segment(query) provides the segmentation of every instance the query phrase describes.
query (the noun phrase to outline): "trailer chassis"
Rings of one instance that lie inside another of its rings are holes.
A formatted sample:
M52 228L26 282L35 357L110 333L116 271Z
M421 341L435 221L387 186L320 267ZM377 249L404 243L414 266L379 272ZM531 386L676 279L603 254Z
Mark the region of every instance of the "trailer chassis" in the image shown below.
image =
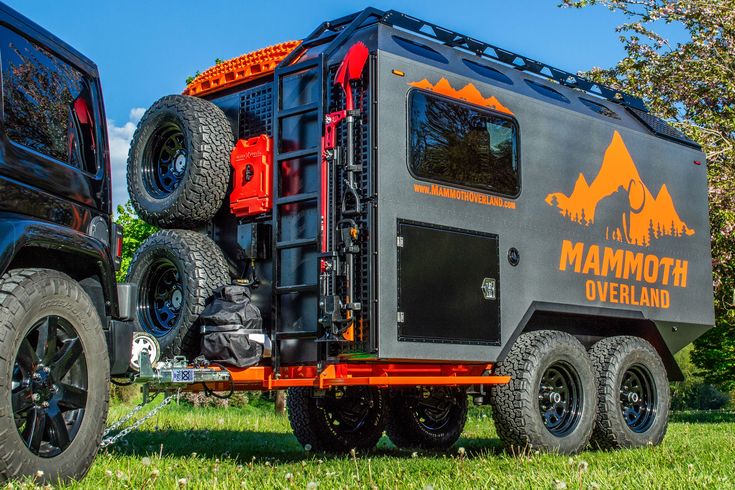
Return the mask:
M204 364L190 364L183 356L153 364L147 352L142 350L139 357L140 372L132 377L132 381L146 385L147 390L164 391L176 388L186 391L265 391L304 387L324 390L336 387L359 386L369 386L381 388L408 386L461 386L507 384L511 377L492 374L494 365L486 363L451 364L443 363L392 363L370 362L334 363L321 366L295 366L283 367L276 371L271 366L257 366L238 368Z

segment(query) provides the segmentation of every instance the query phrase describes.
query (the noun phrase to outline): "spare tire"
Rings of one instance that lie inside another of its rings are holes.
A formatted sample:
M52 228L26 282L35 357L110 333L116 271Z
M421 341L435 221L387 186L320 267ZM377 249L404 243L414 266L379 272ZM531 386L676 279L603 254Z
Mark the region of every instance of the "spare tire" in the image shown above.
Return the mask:
M163 228L194 228L208 222L220 208L227 194L230 176L229 158L233 147L234 137L229 121L221 109L209 101L189 96L172 95L161 98L148 109L141 120L133 137L127 163L127 175L128 189L133 206L140 217L151 224Z
M197 232L185 230L162 230L149 237L141 246L132 260L126 282L138 284L137 310L133 320L137 330L149 333L157 339L160 345L162 359L182 355L192 358L198 355L200 347L200 338L197 321L207 302L215 290L231 281L227 262L220 248L207 236Z

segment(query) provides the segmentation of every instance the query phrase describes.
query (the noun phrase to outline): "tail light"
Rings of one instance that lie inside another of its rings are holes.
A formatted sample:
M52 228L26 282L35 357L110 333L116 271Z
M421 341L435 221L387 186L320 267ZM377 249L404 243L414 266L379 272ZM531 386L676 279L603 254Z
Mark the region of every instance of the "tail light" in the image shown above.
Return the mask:
M123 249L123 231L122 227L117 224L113 224L112 231L112 245L111 249L115 268L116 271L119 271L121 266L122 261Z

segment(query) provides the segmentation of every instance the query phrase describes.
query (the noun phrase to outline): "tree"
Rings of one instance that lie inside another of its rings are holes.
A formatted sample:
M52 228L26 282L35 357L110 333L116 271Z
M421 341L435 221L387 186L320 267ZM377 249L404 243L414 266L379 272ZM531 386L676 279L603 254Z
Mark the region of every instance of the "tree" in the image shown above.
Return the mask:
M594 68L584 75L594 80L642 97L653 114L664 119L702 146L707 156L715 297L716 327L695 342L692 359L702 369L705 380L730 389L735 388L735 319L729 312L729 299L735 286L735 9L732 0L562 0L561 6L579 8L598 5L623 14L628 21L617 28L626 54L613 68ZM678 24L686 30L689 39L674 45L659 34L662 24Z
M123 240L123 247L122 264L120 270L117 274L117 281L124 281L130 264L135 253L146 238L158 230L157 228L138 218L134 211L129 201L124 205L117 207L117 214L115 221L118 225L122 226L124 231Z

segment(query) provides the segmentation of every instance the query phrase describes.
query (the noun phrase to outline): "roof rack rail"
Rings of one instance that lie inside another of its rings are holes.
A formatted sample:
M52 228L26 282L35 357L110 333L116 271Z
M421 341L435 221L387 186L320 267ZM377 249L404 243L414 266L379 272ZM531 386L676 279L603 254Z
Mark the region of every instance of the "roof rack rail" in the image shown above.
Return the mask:
M512 52L472 38L394 10L389 10L381 18L379 22L433 39L447 46L463 49L480 57L491 59L513 67L518 70L528 72L554 81L562 85L580 90L622 105L634 108L640 111L649 112L642 99L594 82L579 76Z

